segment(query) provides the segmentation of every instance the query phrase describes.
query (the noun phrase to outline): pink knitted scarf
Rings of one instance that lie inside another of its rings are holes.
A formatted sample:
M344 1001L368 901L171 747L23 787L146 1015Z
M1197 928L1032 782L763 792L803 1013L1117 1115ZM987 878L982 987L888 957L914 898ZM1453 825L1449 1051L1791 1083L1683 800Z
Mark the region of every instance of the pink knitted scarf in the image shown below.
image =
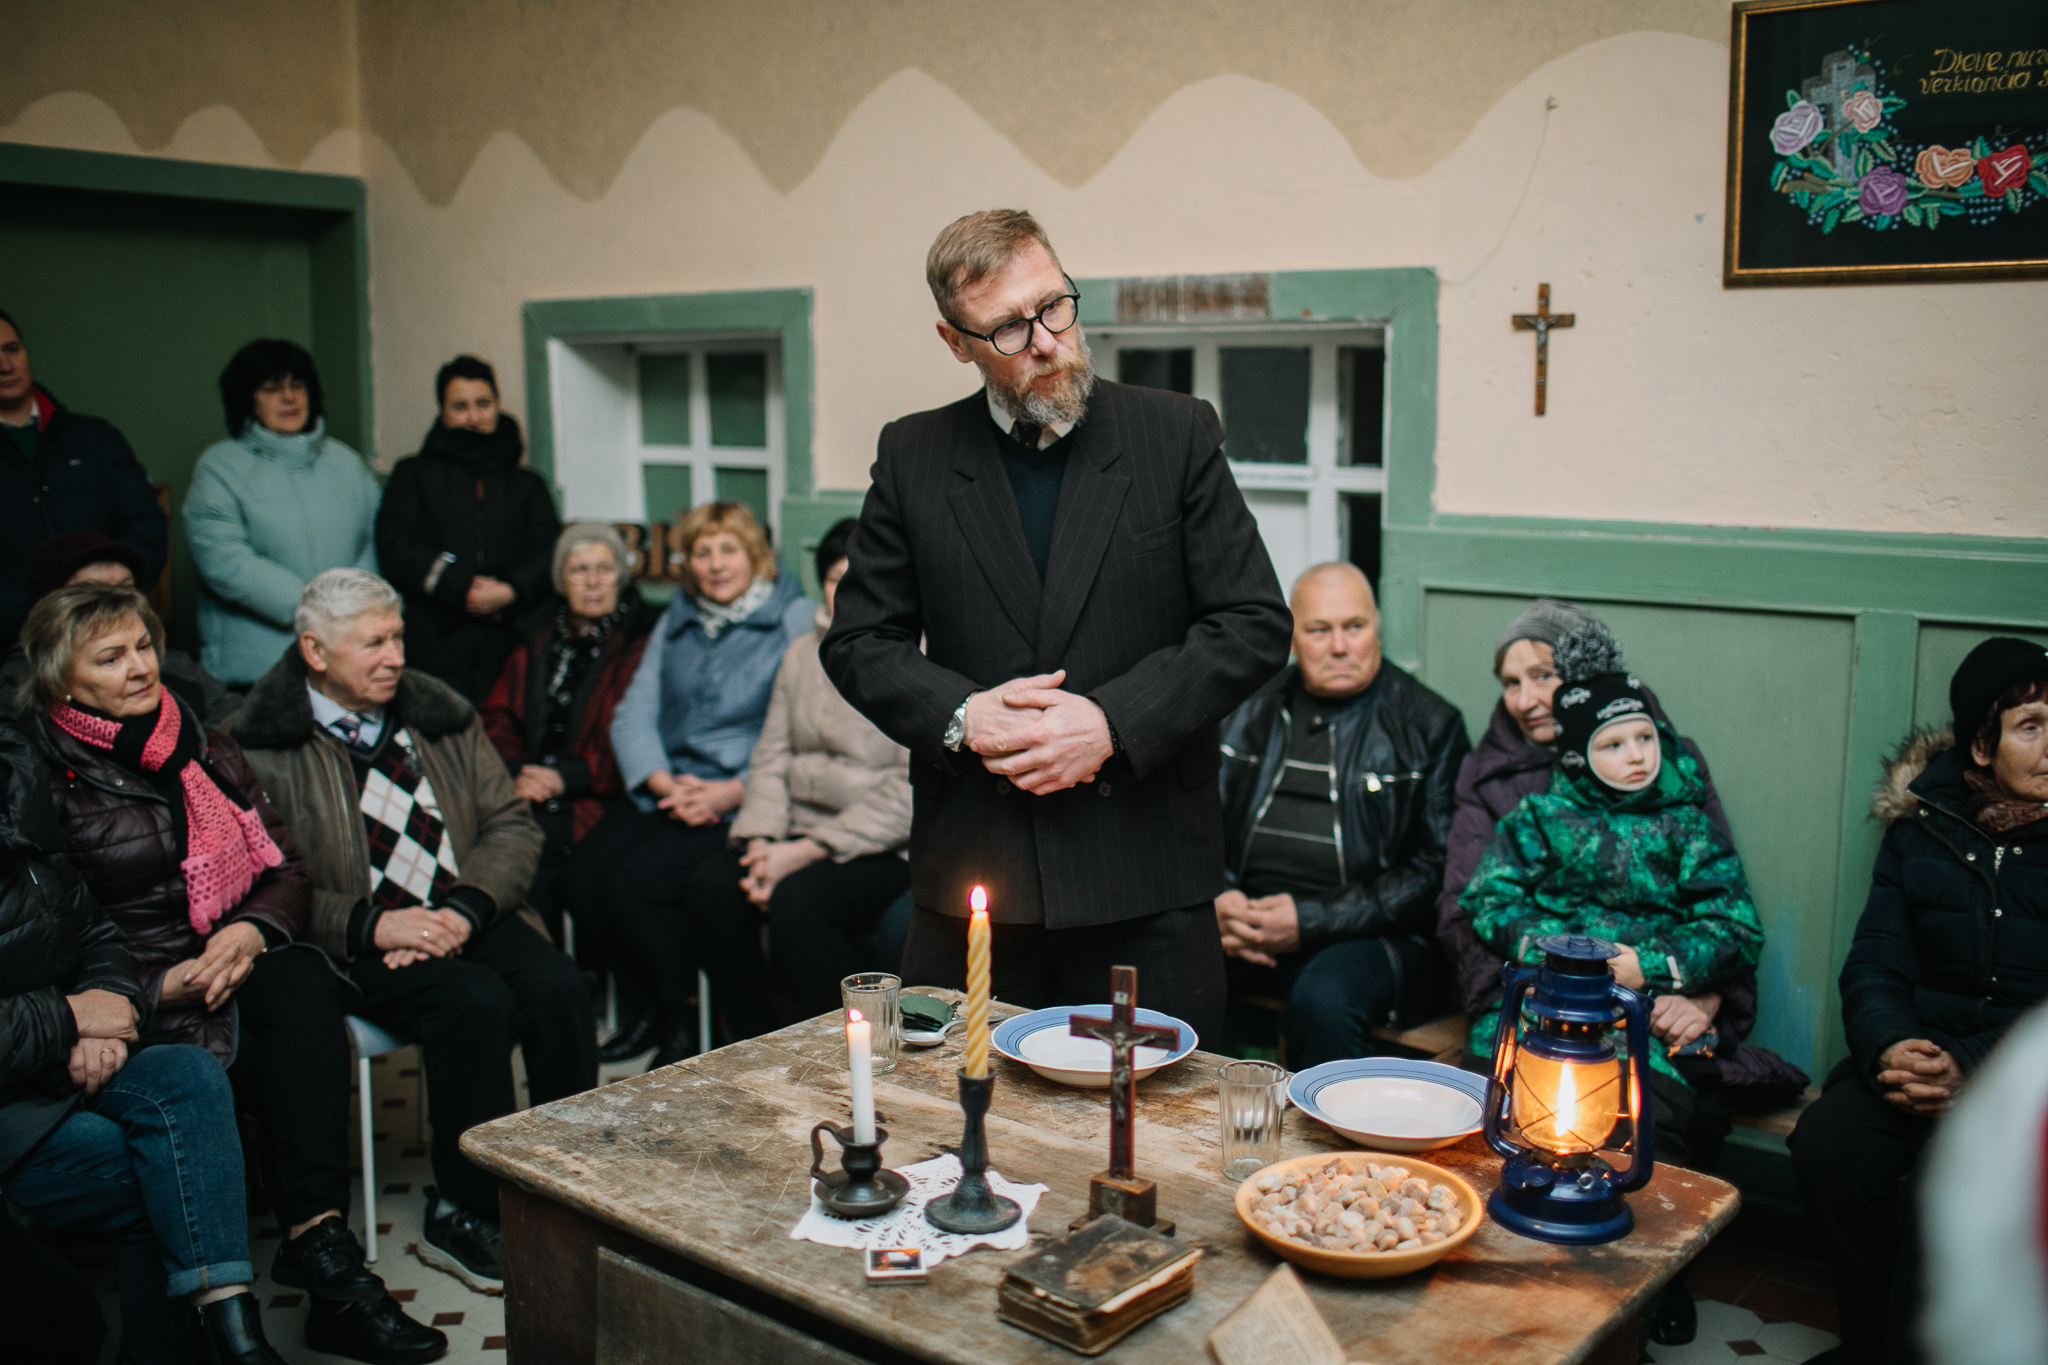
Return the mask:
M249 891L262 869L280 865L284 859L255 811L224 793L195 756L187 759L175 774L183 794L188 848L180 866L186 882L189 924L203 937ZM155 723L140 751L143 768L159 773L180 749L181 708L165 689L162 693ZM123 729L122 723L63 704L50 711L51 722L85 744L112 752ZM186 746L190 754L199 752L196 744Z

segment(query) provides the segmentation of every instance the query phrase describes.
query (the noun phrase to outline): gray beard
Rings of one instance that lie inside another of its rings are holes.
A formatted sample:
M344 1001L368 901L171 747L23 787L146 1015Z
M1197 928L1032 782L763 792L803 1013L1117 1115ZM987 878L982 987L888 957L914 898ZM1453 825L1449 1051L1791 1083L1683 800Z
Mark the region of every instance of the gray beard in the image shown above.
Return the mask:
M1041 394L1027 385L1023 394L1014 394L1002 387L977 360L977 367L982 370L986 388L998 407L1012 419L1028 421L1043 427L1078 425L1085 416L1087 402L1095 382L1091 352L1084 335L1078 335L1079 365L1065 373L1064 382L1051 394Z

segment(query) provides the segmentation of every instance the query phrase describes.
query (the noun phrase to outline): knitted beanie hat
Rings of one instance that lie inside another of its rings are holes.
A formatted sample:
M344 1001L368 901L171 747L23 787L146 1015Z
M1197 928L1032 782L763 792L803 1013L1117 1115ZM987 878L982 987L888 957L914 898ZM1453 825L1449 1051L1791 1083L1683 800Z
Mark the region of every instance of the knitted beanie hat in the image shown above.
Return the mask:
M1949 688L1955 744L1968 746L2000 697L2017 684L2048 679L2048 651L2036 643L2014 637L1993 637L1980 643L1970 652L1954 674Z
M1551 705L1559 729L1558 746L1560 764L1575 771L1586 770L1590 745L1599 730L1617 720L1650 714L1647 694L1634 674L1627 673L1621 647L1604 624L1591 618L1562 638L1554 647L1555 665L1561 680Z
M1599 619L1577 605L1555 599L1539 598L1530 603L1508 626L1498 641L1494 656L1494 670L1497 676L1506 651L1518 640L1540 641L1554 650L1566 636L1589 625L1600 625Z

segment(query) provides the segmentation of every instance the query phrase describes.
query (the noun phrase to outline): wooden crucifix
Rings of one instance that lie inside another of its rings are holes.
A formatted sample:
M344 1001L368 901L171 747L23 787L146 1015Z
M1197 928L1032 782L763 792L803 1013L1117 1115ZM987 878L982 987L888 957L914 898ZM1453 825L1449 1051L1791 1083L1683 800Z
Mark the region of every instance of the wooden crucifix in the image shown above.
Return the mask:
M1095 1038L1107 1043L1111 1051L1111 1120L1109 1169L1091 1178L1089 1212L1071 1226L1077 1229L1103 1214L1115 1214L1129 1221L1172 1236L1174 1224L1156 1219L1156 1182L1134 1175L1135 1049L1143 1045L1177 1049L1179 1032L1171 1026L1142 1024L1136 1020L1137 968L1117 965L1112 969L1112 1012L1109 1018L1072 1015L1068 1029L1073 1036Z
M1527 330L1536 332L1535 390L1534 411L1536 416L1545 416L1547 404L1547 353L1549 332L1556 328L1569 328L1575 325L1575 313L1552 314L1549 309L1550 284L1540 283L1537 313L1512 315L1512 325L1515 330Z

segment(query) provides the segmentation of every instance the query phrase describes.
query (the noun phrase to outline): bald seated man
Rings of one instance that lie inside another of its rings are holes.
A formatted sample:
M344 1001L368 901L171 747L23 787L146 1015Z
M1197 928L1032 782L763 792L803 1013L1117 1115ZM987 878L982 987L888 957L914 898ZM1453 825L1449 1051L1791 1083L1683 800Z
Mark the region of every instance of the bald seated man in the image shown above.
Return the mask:
M1442 881L1457 771L1470 746L1460 712L1382 654L1378 608L1367 578L1351 563L1325 563L1306 570L1291 592L1293 662L1232 714L1222 734L1227 890L1215 900L1235 1018L1242 1018L1241 1001L1262 996L1285 1000L1286 1064L1296 1069L1374 1052L1373 1027L1416 1024L1454 1009L1449 969L1432 937L1434 899Z

